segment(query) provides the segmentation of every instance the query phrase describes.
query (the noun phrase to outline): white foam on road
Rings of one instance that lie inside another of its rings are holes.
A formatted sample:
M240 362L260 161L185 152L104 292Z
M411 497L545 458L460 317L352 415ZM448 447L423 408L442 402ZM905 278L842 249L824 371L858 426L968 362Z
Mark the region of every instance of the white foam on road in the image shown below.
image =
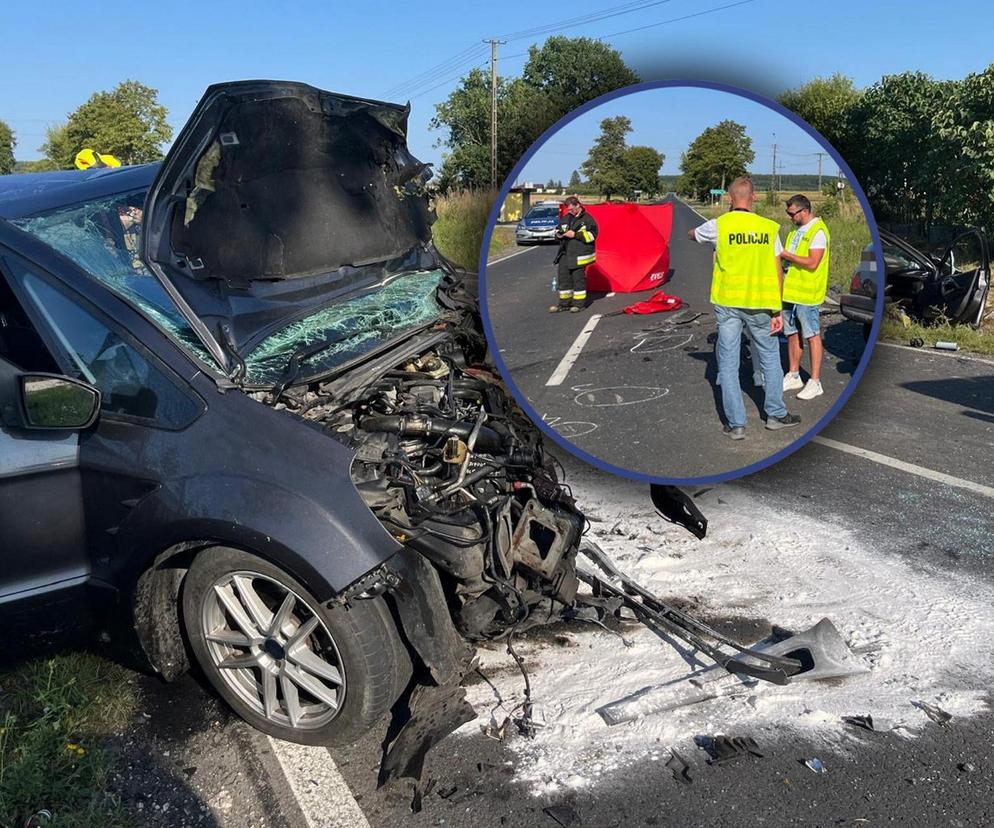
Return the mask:
M669 748L694 751L692 736L723 733L755 736L763 745L798 733L833 746L852 738L841 722L842 715L866 715L893 721L900 736L911 737L934 725L911 702L921 700L937 704L957 717L984 711L994 670L994 588L986 583L875 551L839 524L765 505L735 485L711 490L697 501L710 520L710 533L703 542L658 518L648 501L648 488L577 469L571 479L582 506L595 518L593 536L618 565L658 595L693 598L702 605L693 612L704 619L734 616L768 622L799 632L827 615L870 669L866 674L830 683L761 684L741 697L713 700L608 728L595 710L648 686L686 679L692 669L676 650L637 624L624 631L634 646L626 649L615 635L593 626L568 631L561 643L523 641L516 648L529 664L534 696L546 725L534 740L512 737L507 746L514 759L514 775L537 795L596 784L599 778L623 773L626 765L645 758L666 760ZM522 700L522 679L501 646L482 650L483 671L492 676L508 710ZM482 684L470 687L470 697L481 717L460 732L477 734L495 701L492 689Z
M301 745L267 737L303 815L308 828L369 828L369 823L326 748L322 747Z
M594 314L589 319L568 350L546 383L546 386L557 386L562 384L577 359L601 318L601 314Z

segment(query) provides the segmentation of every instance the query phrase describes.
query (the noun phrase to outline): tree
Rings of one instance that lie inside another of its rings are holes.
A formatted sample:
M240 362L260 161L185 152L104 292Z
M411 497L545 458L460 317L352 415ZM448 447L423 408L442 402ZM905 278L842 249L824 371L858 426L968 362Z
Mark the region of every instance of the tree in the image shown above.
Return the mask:
M932 118L939 146L936 150L936 171L941 180L953 186L944 186L935 198L945 220L966 224L994 227L994 63L983 72L969 75L960 82L944 87L943 104Z
M623 158L623 163L629 191L640 190L644 194L650 197L654 196L660 189L659 171L665 159L664 155L653 148L646 146L633 146L626 149Z
M532 46L521 78L499 78L497 92L498 138L497 176L499 181L506 177L523 154L548 127L581 104L606 92L639 80L624 64L618 53L603 44L583 38L553 37L540 48ZM444 190L454 187L484 187L490 185L491 91L489 74L474 68L444 101L436 105L430 128L446 131L436 145L444 148L442 168L439 172L439 187Z
M0 175L6 175L14 172L14 149L16 145L16 138L14 132L6 122L0 120Z
M549 125L579 106L601 95L638 82L640 77L626 65L618 52L605 43L584 37L574 38L555 36L547 39L541 47L533 46L529 47L529 58L523 70L522 78L531 87L541 92L551 108Z
M72 168L74 164L74 158L78 150L73 148L72 138L69 136L67 124L49 126L46 130L46 140L39 149L45 157L36 163L32 171L46 171Z
M166 121L167 109L157 102L158 91L133 80L126 80L109 92L97 92L68 116L66 124L49 129L47 139L41 150L56 168L72 168L76 154L87 146L99 152L112 154L125 164L136 164L159 160L163 157L161 146L172 138L172 129Z
M779 98L779 102L805 120L820 133L845 157L848 151L852 134L849 122L851 116L861 97L861 92L855 88L852 79L839 73L826 78L817 78L795 89L783 93Z
M581 184L581 179L578 170L573 170L569 180L569 187L573 188Z
M746 174L747 167L755 158L751 140L745 133L745 126L730 120L725 120L714 126L705 129L690 145L682 155L680 188L682 192L701 198L711 189L724 188L736 177Z
M603 119L600 123L601 133L595 141L581 167L590 184L608 198L614 194L625 192L628 188L627 170L625 164L626 146L625 137L632 129L631 120L624 116Z
M943 155L946 149L938 138L933 119L946 108L956 86L955 82L936 81L921 72L908 72L897 75L886 76L863 92L849 119L852 136L848 161L870 199L875 213L902 221L921 220L928 224L933 222L937 206L948 192L956 188L956 181L943 179L942 171L947 167Z

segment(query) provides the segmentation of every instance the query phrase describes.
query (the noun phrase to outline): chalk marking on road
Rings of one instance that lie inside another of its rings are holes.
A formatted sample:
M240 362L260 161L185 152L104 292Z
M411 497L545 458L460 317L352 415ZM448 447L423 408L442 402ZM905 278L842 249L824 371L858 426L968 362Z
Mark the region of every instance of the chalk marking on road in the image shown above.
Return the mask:
M488 267L495 264L502 262L519 255L530 252L536 249L539 249L539 245L535 247L526 247L523 249L492 260L488 260L487 265Z
M323 747L302 745L267 737L273 751L309 828L369 828L369 822L335 764L327 749Z
M882 454L820 436L814 436L812 442L886 466L953 487L964 489L983 496L994 499L994 487L988 486L953 476Z
M686 346L693 340L693 334L685 334L683 339L678 332L668 332L651 335L638 335L634 337L640 340L637 344L630 349L630 353L656 353L673 350ZM679 341L671 342L674 338ZM647 343L651 347L646 347Z
M600 314L593 314L570 347L546 383L546 386L557 386L562 384L596 326L601 316Z
M642 403L659 399L669 394L669 388L646 386L613 386L592 388L588 385L573 386L572 391L578 392L574 398L576 404L583 407L612 407ZM626 395L618 392L632 392L640 392L635 399L626 399ZM607 397L612 399L603 399Z
M981 363L987 365L994 365L994 361L973 355L964 354L961 352L953 352L922 348L916 348L896 343L884 342L878 342L877 346L892 348L911 352L922 355L958 359Z
M599 425L595 423L587 421L562 421L562 417L556 416L550 417L548 414L543 414L542 419L545 423L552 427L560 436L570 439L585 435L590 433L597 429Z

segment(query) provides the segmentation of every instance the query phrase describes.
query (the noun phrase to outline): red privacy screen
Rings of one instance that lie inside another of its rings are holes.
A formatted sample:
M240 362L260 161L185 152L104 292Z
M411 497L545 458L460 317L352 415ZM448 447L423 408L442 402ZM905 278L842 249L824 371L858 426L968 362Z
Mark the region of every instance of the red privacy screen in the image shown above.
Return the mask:
M584 205L599 225L599 233L596 243L596 262L586 268L587 290L594 291L634 292L658 288L667 282L670 262L669 243L672 226L672 204L642 205L632 203Z

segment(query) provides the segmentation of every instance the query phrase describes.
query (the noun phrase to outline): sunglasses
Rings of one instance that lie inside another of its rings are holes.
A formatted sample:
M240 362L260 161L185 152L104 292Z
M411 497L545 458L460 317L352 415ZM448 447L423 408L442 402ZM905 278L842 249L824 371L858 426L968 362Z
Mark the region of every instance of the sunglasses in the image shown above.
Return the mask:
M788 209L789 210L786 210L787 215L792 218L804 211L804 209L802 208L792 212Z

